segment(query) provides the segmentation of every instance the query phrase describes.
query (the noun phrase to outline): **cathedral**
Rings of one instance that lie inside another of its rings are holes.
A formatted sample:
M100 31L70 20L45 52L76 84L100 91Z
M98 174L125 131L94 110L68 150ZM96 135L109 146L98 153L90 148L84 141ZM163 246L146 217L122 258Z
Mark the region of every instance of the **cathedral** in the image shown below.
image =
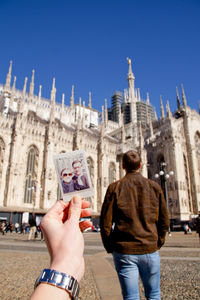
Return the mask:
M106 98L101 113L93 108L91 92L87 103L80 98L76 100L74 96L74 86L72 86L70 101L65 101L65 95L62 96L62 103L56 102L56 87L54 78L49 100L42 97L42 86L39 86L39 95L34 94L34 69L28 89L27 84L28 79L25 78L23 90L17 90L16 85L16 77L12 77L12 61L10 64L5 84L0 85L0 218L13 222L22 222L24 213L35 214L41 217L60 197L60 191L53 161L53 155L79 149L83 149L86 153L88 166L94 191L94 195L90 198L92 214L94 218L99 216L106 189L110 183L124 176L124 172L122 168L122 154L131 149L135 149L140 153L142 160L141 171L143 175L156 181L162 186L166 199L171 222L190 221L200 210L200 114L188 106L183 87L181 100L176 90L177 107L176 111L172 112L168 101L165 109L161 97L161 116L158 120L156 113L151 104L148 93L145 100L141 99L139 89L135 89L135 79L130 58L128 60L128 87L122 92L115 92L112 97L112 107L108 108Z

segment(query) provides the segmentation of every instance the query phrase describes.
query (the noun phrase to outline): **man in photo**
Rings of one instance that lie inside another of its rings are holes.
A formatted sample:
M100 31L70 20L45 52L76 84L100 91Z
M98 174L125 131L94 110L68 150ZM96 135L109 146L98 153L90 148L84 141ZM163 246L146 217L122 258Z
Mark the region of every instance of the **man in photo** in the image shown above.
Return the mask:
M65 194L71 192L73 192L75 190L74 187L74 183L72 179L73 175L72 169L71 171L70 168L64 168L61 172L61 177L63 192Z
M80 160L76 160L74 161L73 161L72 165L74 173L73 179L74 185L74 189L77 190L82 190L88 188L89 188L89 184L88 180L87 175L88 174L84 173L83 174L82 163Z

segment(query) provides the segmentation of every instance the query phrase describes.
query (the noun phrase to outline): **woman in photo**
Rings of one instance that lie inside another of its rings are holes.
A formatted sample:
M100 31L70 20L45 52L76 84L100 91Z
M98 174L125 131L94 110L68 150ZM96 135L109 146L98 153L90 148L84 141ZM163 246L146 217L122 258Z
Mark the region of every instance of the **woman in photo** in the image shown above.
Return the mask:
M64 194L71 192L73 192L75 190L74 187L74 183L72 179L73 175L73 173L71 169L69 168L64 168L61 172L61 179L63 191Z

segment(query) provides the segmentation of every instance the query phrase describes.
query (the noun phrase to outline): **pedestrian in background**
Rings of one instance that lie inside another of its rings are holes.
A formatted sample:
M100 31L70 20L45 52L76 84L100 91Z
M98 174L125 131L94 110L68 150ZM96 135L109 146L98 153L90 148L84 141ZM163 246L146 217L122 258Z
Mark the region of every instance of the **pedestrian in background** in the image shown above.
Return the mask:
M18 233L19 227L19 223L17 221L15 224L15 232Z
M28 235L28 240L31 240L33 236L34 240L36 236L35 237L37 230L36 225L35 214L32 214L32 216L29 221L30 228L29 237Z
M200 242L200 212L199 210L199 215L196 219L195 223L196 227L196 233L198 233L199 237L199 244Z
M139 274L142 280L145 292L146 299L160 300L160 259L158 251L165 242L165 236L169 226L169 221L166 203L161 187L157 183L142 176L139 170L141 166L141 160L139 154L135 151L127 151L123 156L123 167L127 174L121 179L109 185L105 197L101 212L100 221L100 226L102 239L104 246L108 253L112 253L116 269L119 279L124 300L136 300L140 299L138 283Z

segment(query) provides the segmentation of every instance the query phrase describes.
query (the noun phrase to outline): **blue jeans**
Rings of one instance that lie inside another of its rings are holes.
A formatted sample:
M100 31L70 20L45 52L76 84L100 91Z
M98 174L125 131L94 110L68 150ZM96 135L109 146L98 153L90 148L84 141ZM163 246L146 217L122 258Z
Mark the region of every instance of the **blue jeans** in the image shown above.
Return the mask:
M131 254L121 254L113 251L113 257L115 265L116 271L117 271L121 287L123 298L125 300L140 300L138 280L140 275L143 283L146 299L151 300L160 300L160 257L158 251L155 252L150 254L135 255Z

